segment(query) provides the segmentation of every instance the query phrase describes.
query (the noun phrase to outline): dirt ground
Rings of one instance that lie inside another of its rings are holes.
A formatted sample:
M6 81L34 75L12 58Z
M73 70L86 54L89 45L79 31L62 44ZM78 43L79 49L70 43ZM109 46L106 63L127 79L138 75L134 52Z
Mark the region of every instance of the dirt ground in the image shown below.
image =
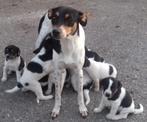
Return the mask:
M61 5L68 5L83 11L92 13L88 20L88 24L85 29L86 35L86 46L92 49L102 56L103 56L106 61L112 63L117 67L118 71L118 77L122 82L122 83L130 92L137 104L138 103L142 103L145 110L143 114L139 115L133 115L129 116L127 120L121 120L120 122L147 122L147 110L146 112L147 104L147 0L0 0L0 77L2 73L2 69L4 58L3 53L4 47L10 44L14 44L20 47L22 55L27 62L34 56L32 52L34 48L35 41L37 37L37 29L40 17L50 8ZM60 114L55 120L51 120L50 114L54 104L54 100L42 101L38 104L36 103L35 94L28 92L26 93L18 92L14 94L8 94L4 93L4 90L11 88L15 85L16 81L15 76L10 76L8 81L4 83L0 83L0 122L70 122L110 122L104 117L108 112L107 110L99 114L94 114L93 110L99 103L101 94L99 93L90 92L91 100L90 104L88 106L89 116L85 119L81 118L78 111L77 100L77 94L70 89L64 89L62 97L62 106Z

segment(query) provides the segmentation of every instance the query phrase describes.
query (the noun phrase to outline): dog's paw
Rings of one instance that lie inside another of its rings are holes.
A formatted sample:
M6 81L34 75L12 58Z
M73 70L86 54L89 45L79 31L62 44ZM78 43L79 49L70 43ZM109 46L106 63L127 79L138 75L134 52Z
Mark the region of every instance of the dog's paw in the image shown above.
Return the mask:
M108 115L107 113L106 118L110 120L114 120L113 117L114 119L113 115L109 114Z
M101 109L98 107L94 109L94 113L99 113L103 110Z
M4 82L8 79L6 77L2 77L1 80L3 82Z
M88 111L86 107L85 106L83 107L79 107L79 111L82 117L85 118L88 116Z
M59 114L60 110L60 108L54 108L51 114L52 119L56 118Z

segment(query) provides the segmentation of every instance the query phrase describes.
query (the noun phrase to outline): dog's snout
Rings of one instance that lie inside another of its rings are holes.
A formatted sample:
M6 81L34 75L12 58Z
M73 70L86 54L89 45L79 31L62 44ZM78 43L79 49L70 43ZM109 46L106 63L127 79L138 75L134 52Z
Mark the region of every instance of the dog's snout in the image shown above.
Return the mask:
M58 30L53 30L53 32L52 32L54 37L59 37L60 33Z
M110 97L110 93L105 93L106 98L107 97Z
M17 82L18 89L19 87L20 89L24 87L23 86L21 83Z

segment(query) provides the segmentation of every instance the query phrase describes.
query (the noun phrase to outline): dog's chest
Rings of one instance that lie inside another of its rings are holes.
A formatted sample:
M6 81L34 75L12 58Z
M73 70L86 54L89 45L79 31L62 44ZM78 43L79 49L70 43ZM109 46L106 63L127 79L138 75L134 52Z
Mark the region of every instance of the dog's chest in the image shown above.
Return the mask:
M5 61L5 64L9 70L18 70L19 62L20 62L18 58L17 60L11 60Z
M83 43L79 41L82 41L78 38L74 38L76 39L68 40L61 40L61 50L62 50L61 54L59 54L60 59L59 61L64 63L64 64L68 66L69 65L71 66L78 63L79 61L79 64L82 59L83 59L84 55L84 47L83 45L85 44L81 44Z

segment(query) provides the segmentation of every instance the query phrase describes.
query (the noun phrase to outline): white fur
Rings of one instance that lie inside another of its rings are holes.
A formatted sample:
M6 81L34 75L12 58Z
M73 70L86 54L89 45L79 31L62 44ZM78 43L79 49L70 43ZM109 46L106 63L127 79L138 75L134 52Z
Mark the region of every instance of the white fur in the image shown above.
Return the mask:
M107 99L103 93L101 101L99 105L99 106L94 109L95 114L96 113L100 113L105 107L109 107L111 108L109 114L106 115L107 120L108 119L115 120L123 119L127 118L127 117L129 113L133 113L138 114L143 112L143 107L140 103L140 108L138 109L135 108L134 100L132 103L129 107L125 108L120 107L121 102L125 96L126 95L126 91L124 87L121 88L121 93L119 97L119 98L114 101L110 100ZM108 90L111 85L112 84L109 84ZM118 110L121 113L117 114Z
M100 90L99 89L99 80L103 79L107 77L112 77L116 78L117 74L117 70L116 70L115 66L114 66L111 64L106 63L102 62L97 62L92 59L89 59L90 63L90 66L84 68L88 73L91 78L96 84L97 90L96 91ZM113 72L110 76L109 71L109 66L112 66L113 70Z
M1 80L3 82L7 80L7 74L11 72L11 71L15 71L16 73L16 78L18 82L21 76L22 70L20 72L18 69L19 66L21 61L20 57L21 56L17 57L14 59L9 60L11 59L7 60L5 60L3 70L3 74Z
M44 20L41 27L40 32L35 43L35 49L37 49L40 45L42 41L47 34L52 31L52 26L51 21L48 17L48 13L46 13L45 16Z

